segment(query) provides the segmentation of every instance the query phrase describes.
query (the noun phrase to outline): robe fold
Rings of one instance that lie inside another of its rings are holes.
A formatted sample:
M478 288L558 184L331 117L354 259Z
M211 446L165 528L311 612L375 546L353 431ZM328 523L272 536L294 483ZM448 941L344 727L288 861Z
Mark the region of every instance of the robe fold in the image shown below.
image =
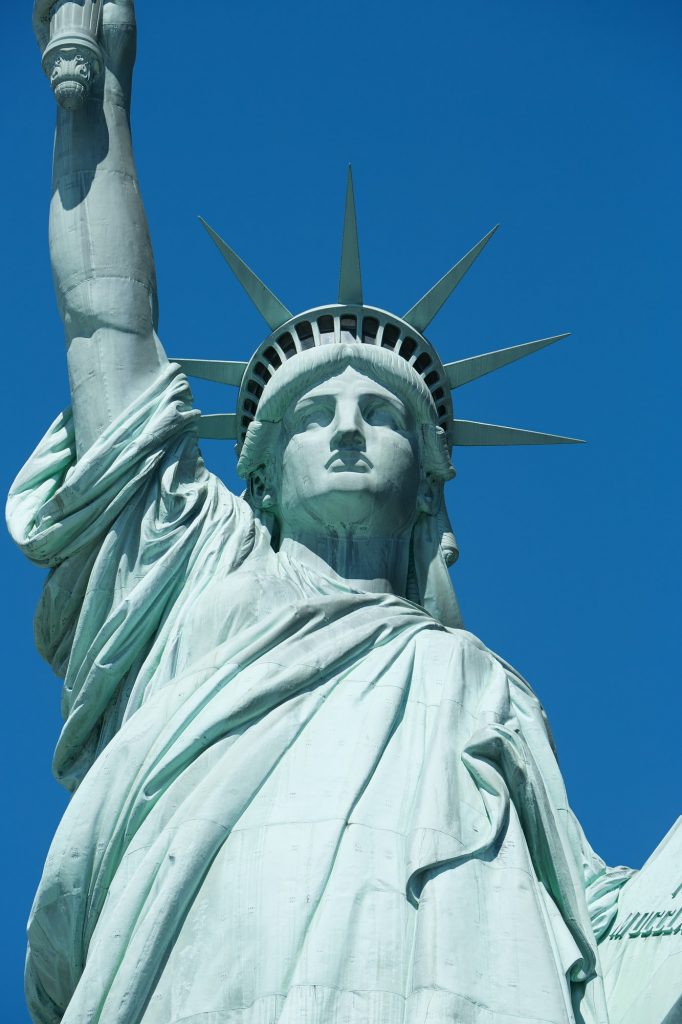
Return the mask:
M53 770L74 795L53 842L31 914L26 979L29 1007L38 1024L607 1024L596 942L608 928L628 869L608 869L590 848L571 813L541 706L526 682L467 631L445 628L418 606L394 596L362 593L333 578L307 570L275 552L248 505L205 469L195 440L196 413L184 378L173 364L77 462L70 412L58 417L15 482L9 500L9 528L29 558L51 569L35 619L38 647L64 681L62 729Z

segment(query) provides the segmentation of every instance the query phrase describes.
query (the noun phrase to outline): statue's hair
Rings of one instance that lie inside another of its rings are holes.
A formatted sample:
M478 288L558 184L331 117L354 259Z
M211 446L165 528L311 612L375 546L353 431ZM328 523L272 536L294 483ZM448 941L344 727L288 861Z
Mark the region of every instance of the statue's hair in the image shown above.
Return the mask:
M266 467L277 454L280 422L287 411L303 393L322 381L339 374L350 365L357 368L404 400L411 409L419 427L422 467L425 473L438 480L445 481L454 475L445 433L437 422L437 412L431 395L423 380L404 359L389 350L359 343L323 346L301 353L277 370L263 391L255 418L250 424L241 449L237 470L242 479L249 479L260 467Z

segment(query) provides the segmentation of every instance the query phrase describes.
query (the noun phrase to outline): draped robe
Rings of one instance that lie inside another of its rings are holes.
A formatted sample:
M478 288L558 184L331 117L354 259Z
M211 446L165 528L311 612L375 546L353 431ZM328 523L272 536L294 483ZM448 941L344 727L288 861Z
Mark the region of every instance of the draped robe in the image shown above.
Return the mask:
M470 633L444 627L419 607L395 596L360 593L335 577L314 573L276 553L248 505L206 470L197 447L191 398L184 378L172 365L77 462L70 412L56 420L15 482L9 501L9 528L30 559L51 569L36 616L38 648L63 679L63 724L53 770L74 794L50 850L29 922L26 982L29 1006L36 1024L310 1024L607 1024L596 944L611 922L627 869L608 869L590 848L571 813L541 706L525 681Z

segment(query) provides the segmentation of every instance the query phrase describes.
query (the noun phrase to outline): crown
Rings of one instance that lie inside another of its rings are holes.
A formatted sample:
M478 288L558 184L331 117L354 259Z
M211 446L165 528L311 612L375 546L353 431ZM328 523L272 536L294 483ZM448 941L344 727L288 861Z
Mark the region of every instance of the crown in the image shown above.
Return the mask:
M214 230L200 218L217 247L272 331L261 343L248 362L174 358L188 376L239 387L236 412L200 416L199 437L236 441L239 452L251 423L257 416L259 401L267 384L282 366L306 350L342 343L378 346L402 358L423 381L431 394L439 423L450 446L529 445L581 443L578 439L520 428L454 418L451 391L569 336L561 334L443 364L433 345L423 333L497 230L493 228L401 317L387 311L364 304L352 172L349 167L346 194L338 301L336 305L318 306L294 316Z

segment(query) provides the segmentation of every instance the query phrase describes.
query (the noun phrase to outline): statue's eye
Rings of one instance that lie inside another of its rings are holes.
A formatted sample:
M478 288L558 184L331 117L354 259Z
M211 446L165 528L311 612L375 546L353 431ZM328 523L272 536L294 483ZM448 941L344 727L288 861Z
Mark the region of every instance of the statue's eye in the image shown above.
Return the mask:
M299 432L318 427L323 427L328 426L332 419L334 412L332 404L327 402L318 401L307 403L303 406L296 409L293 415L293 424L295 431Z
M404 415L399 408L392 403L382 399L371 399L365 405L362 411L363 417L367 423L373 426L384 426L396 430L404 430L406 425L406 420Z

